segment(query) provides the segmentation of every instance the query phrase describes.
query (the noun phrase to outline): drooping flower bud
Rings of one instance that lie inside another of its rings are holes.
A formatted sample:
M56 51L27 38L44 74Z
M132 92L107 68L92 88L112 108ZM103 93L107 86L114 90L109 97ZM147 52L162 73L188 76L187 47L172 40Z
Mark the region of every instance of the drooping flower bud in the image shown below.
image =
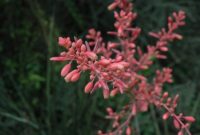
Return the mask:
M116 87L116 89L111 90L110 95L112 97L113 97L120 92L119 91Z
M84 53L86 54L85 55L91 59L92 60L96 60L97 59L97 55L93 52L88 51Z
M118 4L115 2L113 3L108 6L108 10L112 10L116 8Z
M173 36L173 38L180 40L184 38L180 35L175 33L171 36Z
M85 93L89 93L92 89L94 85L93 82L93 81L89 82L85 87L85 90L84 88Z
M70 80L72 82L76 82L80 77L80 72L77 72L73 74Z
M183 135L183 131L182 130L178 132L178 135Z
M106 59L101 59L99 62L100 65L105 66L109 64L110 62L110 60Z
M87 50L85 45L83 44L81 47L81 52L85 52Z
M192 122L195 122L195 118L191 116L186 116L184 117L183 117L186 121L194 123Z
M162 120L167 120L169 116L169 115L168 111L167 113L163 114L162 118L164 119Z
M81 47L81 46L83 43L82 39L80 39L76 41L76 46L77 48Z
M67 82L71 81L72 76L79 71L77 70L79 69L76 69L72 71L66 75L65 80Z
M131 135L131 127L129 125L126 130L126 135Z
M71 45L71 41L69 37L65 38L61 37L59 37L58 42L61 46L68 47Z
M131 112L133 116L135 116L137 112L137 109L136 104L133 104L132 107L132 112Z
M181 126L180 125L178 121L174 118L173 121L174 126L176 129L180 129Z
M104 99L108 99L110 94L109 93L109 89L103 89L103 93Z
M66 57L60 56L56 57L51 57L50 60L53 61L66 61Z
M164 92L163 96L161 97L164 98L164 99L168 97L169 93L168 95L168 92Z
M121 64L117 63L113 63L109 65L108 68L108 69L115 70L120 69L118 70L123 70L124 68L125 67Z
M65 38L61 37L59 37L58 42L60 45L65 45L66 41Z
M160 47L160 50L164 52L168 51L168 48L166 47Z
M113 109L111 107L107 107L106 110L110 116L111 115L113 114Z
M68 63L70 64L66 64L62 69L61 72L61 76L64 76L68 74L71 68L71 63Z

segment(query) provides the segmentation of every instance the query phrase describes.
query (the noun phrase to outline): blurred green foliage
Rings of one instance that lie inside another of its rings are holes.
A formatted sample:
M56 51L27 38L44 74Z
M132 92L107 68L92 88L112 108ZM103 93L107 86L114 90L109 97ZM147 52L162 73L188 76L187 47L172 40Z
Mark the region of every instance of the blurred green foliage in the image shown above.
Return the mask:
M88 81L88 73L84 74L79 82L75 83L67 83L60 77L59 72L63 64L53 63L49 61L50 57L58 54L60 49L57 45L57 40L58 36L77 36L82 37L87 31L87 29L93 27L102 31L106 39L110 38L105 34L107 30L112 30L114 20L111 13L107 11L107 6L112 0L45 0L41 1L37 0L0 0L0 7L1 11L0 16L1 23L0 28L0 55L0 69L1 73L0 80L0 135L77 135L94 135L98 129L108 129L110 125L108 120L105 119L105 107L112 106L118 109L126 102L126 97L118 97L107 100L103 100L101 92L97 92L90 96L83 93L84 84ZM176 1L172 0L134 0L135 8L139 15L136 24L142 28L142 34L137 43L144 46L151 42L147 34L150 31L156 31L166 25L166 19L169 14L180 9L186 11L187 15L187 25L179 31L185 37L183 41L174 43L170 46L169 59L162 62L157 61L155 67L168 66L174 68L174 84L165 87L172 93L180 93L181 97L178 112L183 112L186 114L196 116L197 122L192 125L191 131L195 135L200 135L200 67L200 10L200 1L196 0L187 1L183 0ZM175 135L176 131L171 125L171 120L163 122L161 118L161 113L151 106L148 113L140 114L132 124L140 131L140 135Z

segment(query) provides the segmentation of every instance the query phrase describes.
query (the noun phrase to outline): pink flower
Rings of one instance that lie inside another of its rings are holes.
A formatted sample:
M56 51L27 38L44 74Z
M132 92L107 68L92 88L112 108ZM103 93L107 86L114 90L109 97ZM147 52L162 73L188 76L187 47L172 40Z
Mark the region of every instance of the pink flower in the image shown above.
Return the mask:
M182 35L175 33L177 29L184 25L185 14L183 11L175 12L169 18L168 16L167 28L163 28L157 32L150 32L149 35L157 40L154 45L148 45L146 49L141 48L136 41L141 32L141 28L132 26L137 17L137 13L133 12L133 4L128 0L115 0L108 7L109 10L115 10L114 13L115 22L114 24L115 30L106 32L110 35L116 38L118 40L104 41L100 31L97 31L93 28L88 30L88 34L85 36L86 42L81 39L75 38L73 40L68 37L59 37L59 45L65 48L65 51L60 53L61 56L53 57L49 60L55 61L68 62L61 70L61 75L65 80L67 82L75 82L79 80L82 72L89 71L90 76L84 90L87 93L94 93L99 87L102 91L104 99L107 99L111 97L115 97L116 95L125 94L129 95L129 101L120 111L116 112L111 108L107 108L108 115L105 117L113 121L111 130L107 133L103 133L103 131L98 131L98 135L113 135L122 134L123 129L125 129L126 135L130 135L133 131L130 126L134 117L141 112L146 112L151 104L160 109L164 108L165 112L161 118L166 121L169 117L173 117L173 125L178 130L178 135L183 135L185 132L191 135L188 127L191 123L195 122L195 118L191 116L185 116L181 113L176 115L175 111L178 103L179 96L178 94L174 97L170 97L168 92L163 92L163 87L165 83L172 83L172 68L164 68L161 70L156 70L153 79L145 75L143 70L148 70L154 63L154 59L166 59L167 57L165 53L168 51L168 43L175 40L179 40L183 39ZM71 64L72 62L77 64L76 69L72 69Z

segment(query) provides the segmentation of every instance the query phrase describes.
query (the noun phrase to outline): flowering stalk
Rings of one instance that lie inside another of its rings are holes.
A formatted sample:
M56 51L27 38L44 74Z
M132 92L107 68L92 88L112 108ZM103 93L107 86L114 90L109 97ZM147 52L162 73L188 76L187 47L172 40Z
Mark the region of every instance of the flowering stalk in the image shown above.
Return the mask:
M191 116L185 116L181 113L179 114L175 114L175 110L177 106L177 102L179 97L178 95L172 98L167 92L163 92L163 85L166 83L172 83L172 68L165 68L156 71L154 79L152 80L142 74L141 71L149 69L153 63L153 59L163 59L167 58L164 53L168 51L168 43L174 40L181 40L182 36L176 33L175 30L184 25L185 13L182 11L174 12L171 17L168 17L168 25L167 29L163 28L160 32L150 32L149 35L159 40L153 45L148 45L146 52L142 51L142 48L136 44L136 40L141 32L141 28L131 26L138 15L133 10L133 4L126 0L116 0L107 7L110 10L120 9L113 12L116 22L114 23L115 31L109 31L108 34L117 38L119 42L104 41L101 35L101 32L91 28L86 36L87 41L84 41L75 37L73 41L70 37L59 37L59 45L65 48L66 50L60 53L60 56L53 57L49 60L55 61L68 62L61 71L61 76L63 76L66 82L74 82L79 80L82 72L89 71L90 75L90 80L86 85L84 89L85 93L92 93L99 88L102 89L103 97L106 99L110 97L113 97L118 94L127 94L131 95L129 104L125 105L120 112L114 112L112 108L107 108L108 115L106 118L113 120L112 130L107 133L100 131L97 133L100 135L116 135L121 134L125 131L126 135L131 135L134 130L130 124L131 122L138 113L147 111L150 104L156 105L155 106L160 109L162 108L166 111L163 115L163 120L167 120L170 115L173 119L174 127L179 130L178 135L183 135L185 132L190 135L189 125L196 120ZM71 63L73 62L77 63L77 67L75 69L71 69Z

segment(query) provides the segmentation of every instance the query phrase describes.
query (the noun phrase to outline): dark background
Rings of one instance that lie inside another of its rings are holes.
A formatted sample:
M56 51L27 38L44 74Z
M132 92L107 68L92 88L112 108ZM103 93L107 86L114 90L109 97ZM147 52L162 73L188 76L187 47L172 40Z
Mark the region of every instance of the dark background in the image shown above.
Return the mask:
M101 92L97 92L92 95L88 95L84 94L83 89L86 82L88 82L88 75L86 72L77 83L66 83L60 76L60 70L64 63L54 63L49 61L49 58L58 54L62 50L58 47L57 40L59 36L74 36L81 37L86 34L88 28L93 27L102 31L106 40L110 38L105 34L107 30L112 30L114 20L111 12L107 12L107 6L112 0L0 0L0 85L0 135L92 135L96 133L98 129L108 130L110 126L109 121L105 119L105 107L112 106L119 108L126 102L126 98L122 96L113 99L105 100L102 97ZM179 42L173 42L170 46L169 59L162 62L157 61L154 67L169 66L174 69L174 83L164 88L171 93L180 93L180 100L177 112L182 112L186 115L192 115L196 117L197 121L192 125L191 130L194 135L200 135L200 51L200 0L134 0L135 6L135 10L138 14L138 20L134 23L142 28L142 32L141 36L138 40L138 44L146 46L150 40L147 33L150 31L157 31L166 25L166 19L173 11L184 10L187 15L187 25L179 31L185 38ZM149 111L145 113L139 114L133 124L140 132L140 135L175 135L177 131L173 128L171 119L163 123L162 116L162 111L158 110L154 107L150 107Z

